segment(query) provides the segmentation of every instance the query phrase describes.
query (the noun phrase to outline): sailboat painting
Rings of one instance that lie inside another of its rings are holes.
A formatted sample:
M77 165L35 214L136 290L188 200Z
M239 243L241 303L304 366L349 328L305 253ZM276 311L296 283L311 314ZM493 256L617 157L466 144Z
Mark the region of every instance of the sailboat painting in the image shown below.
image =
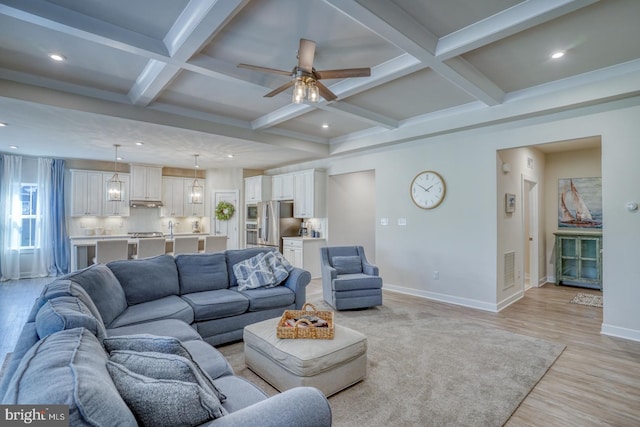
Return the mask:
M599 177L583 178L559 179L558 228L584 228L597 229L602 228L602 179Z

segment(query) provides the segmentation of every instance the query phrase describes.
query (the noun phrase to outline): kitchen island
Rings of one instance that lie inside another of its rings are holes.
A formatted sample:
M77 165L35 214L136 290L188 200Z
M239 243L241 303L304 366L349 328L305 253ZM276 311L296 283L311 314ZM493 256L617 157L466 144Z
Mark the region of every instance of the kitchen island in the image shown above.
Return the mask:
M134 238L128 234L115 234L111 235L74 236L70 237L70 271L72 272L87 267L93 263L91 261L95 255L96 242L99 240L112 239L127 239L129 247L129 259L137 250L137 245L139 238ZM181 236L188 236L197 235L199 238L199 248L201 251L204 247L204 242L208 233L174 233L174 237ZM171 252L173 249L173 240L170 235L165 235L166 241L166 252Z

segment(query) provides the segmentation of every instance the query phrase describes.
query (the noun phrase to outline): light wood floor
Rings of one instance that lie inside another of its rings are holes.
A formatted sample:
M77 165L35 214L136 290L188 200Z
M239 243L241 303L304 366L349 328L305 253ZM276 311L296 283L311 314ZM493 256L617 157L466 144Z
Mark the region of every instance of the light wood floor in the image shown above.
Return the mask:
M563 344L566 349L509 420L506 426L640 426L640 343L601 335L602 309L568 303L578 293L601 294L597 291L549 284L528 290L524 298L497 314L384 291L384 299L417 307L426 313L448 317L457 316L513 332ZM32 304L42 287L50 279L35 279L0 283L0 360L12 349ZM322 294L320 280L313 280L308 289L309 296Z

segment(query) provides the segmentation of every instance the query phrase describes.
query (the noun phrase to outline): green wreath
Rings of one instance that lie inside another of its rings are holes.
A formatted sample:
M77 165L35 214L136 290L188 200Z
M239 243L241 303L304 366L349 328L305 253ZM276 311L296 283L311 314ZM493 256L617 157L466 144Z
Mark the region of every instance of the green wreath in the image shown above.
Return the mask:
M235 208L232 204L222 201L218 203L215 211L216 219L222 221L227 221L232 217L235 212Z

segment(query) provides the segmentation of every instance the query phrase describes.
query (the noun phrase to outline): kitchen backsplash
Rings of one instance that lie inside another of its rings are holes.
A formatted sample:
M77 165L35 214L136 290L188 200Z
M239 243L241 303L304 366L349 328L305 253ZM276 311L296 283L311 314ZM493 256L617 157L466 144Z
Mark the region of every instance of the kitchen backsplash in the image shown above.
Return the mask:
M98 233L119 235L131 232L160 231L168 235L169 231L168 222L172 220L174 228L174 233L187 233L192 232L192 225L194 221L199 221L200 232L207 232L209 228L209 218L183 217L179 218L161 217L159 208L132 208L129 217L85 217L77 218L73 217L68 219L68 233L70 237L83 236L89 234L100 234Z

